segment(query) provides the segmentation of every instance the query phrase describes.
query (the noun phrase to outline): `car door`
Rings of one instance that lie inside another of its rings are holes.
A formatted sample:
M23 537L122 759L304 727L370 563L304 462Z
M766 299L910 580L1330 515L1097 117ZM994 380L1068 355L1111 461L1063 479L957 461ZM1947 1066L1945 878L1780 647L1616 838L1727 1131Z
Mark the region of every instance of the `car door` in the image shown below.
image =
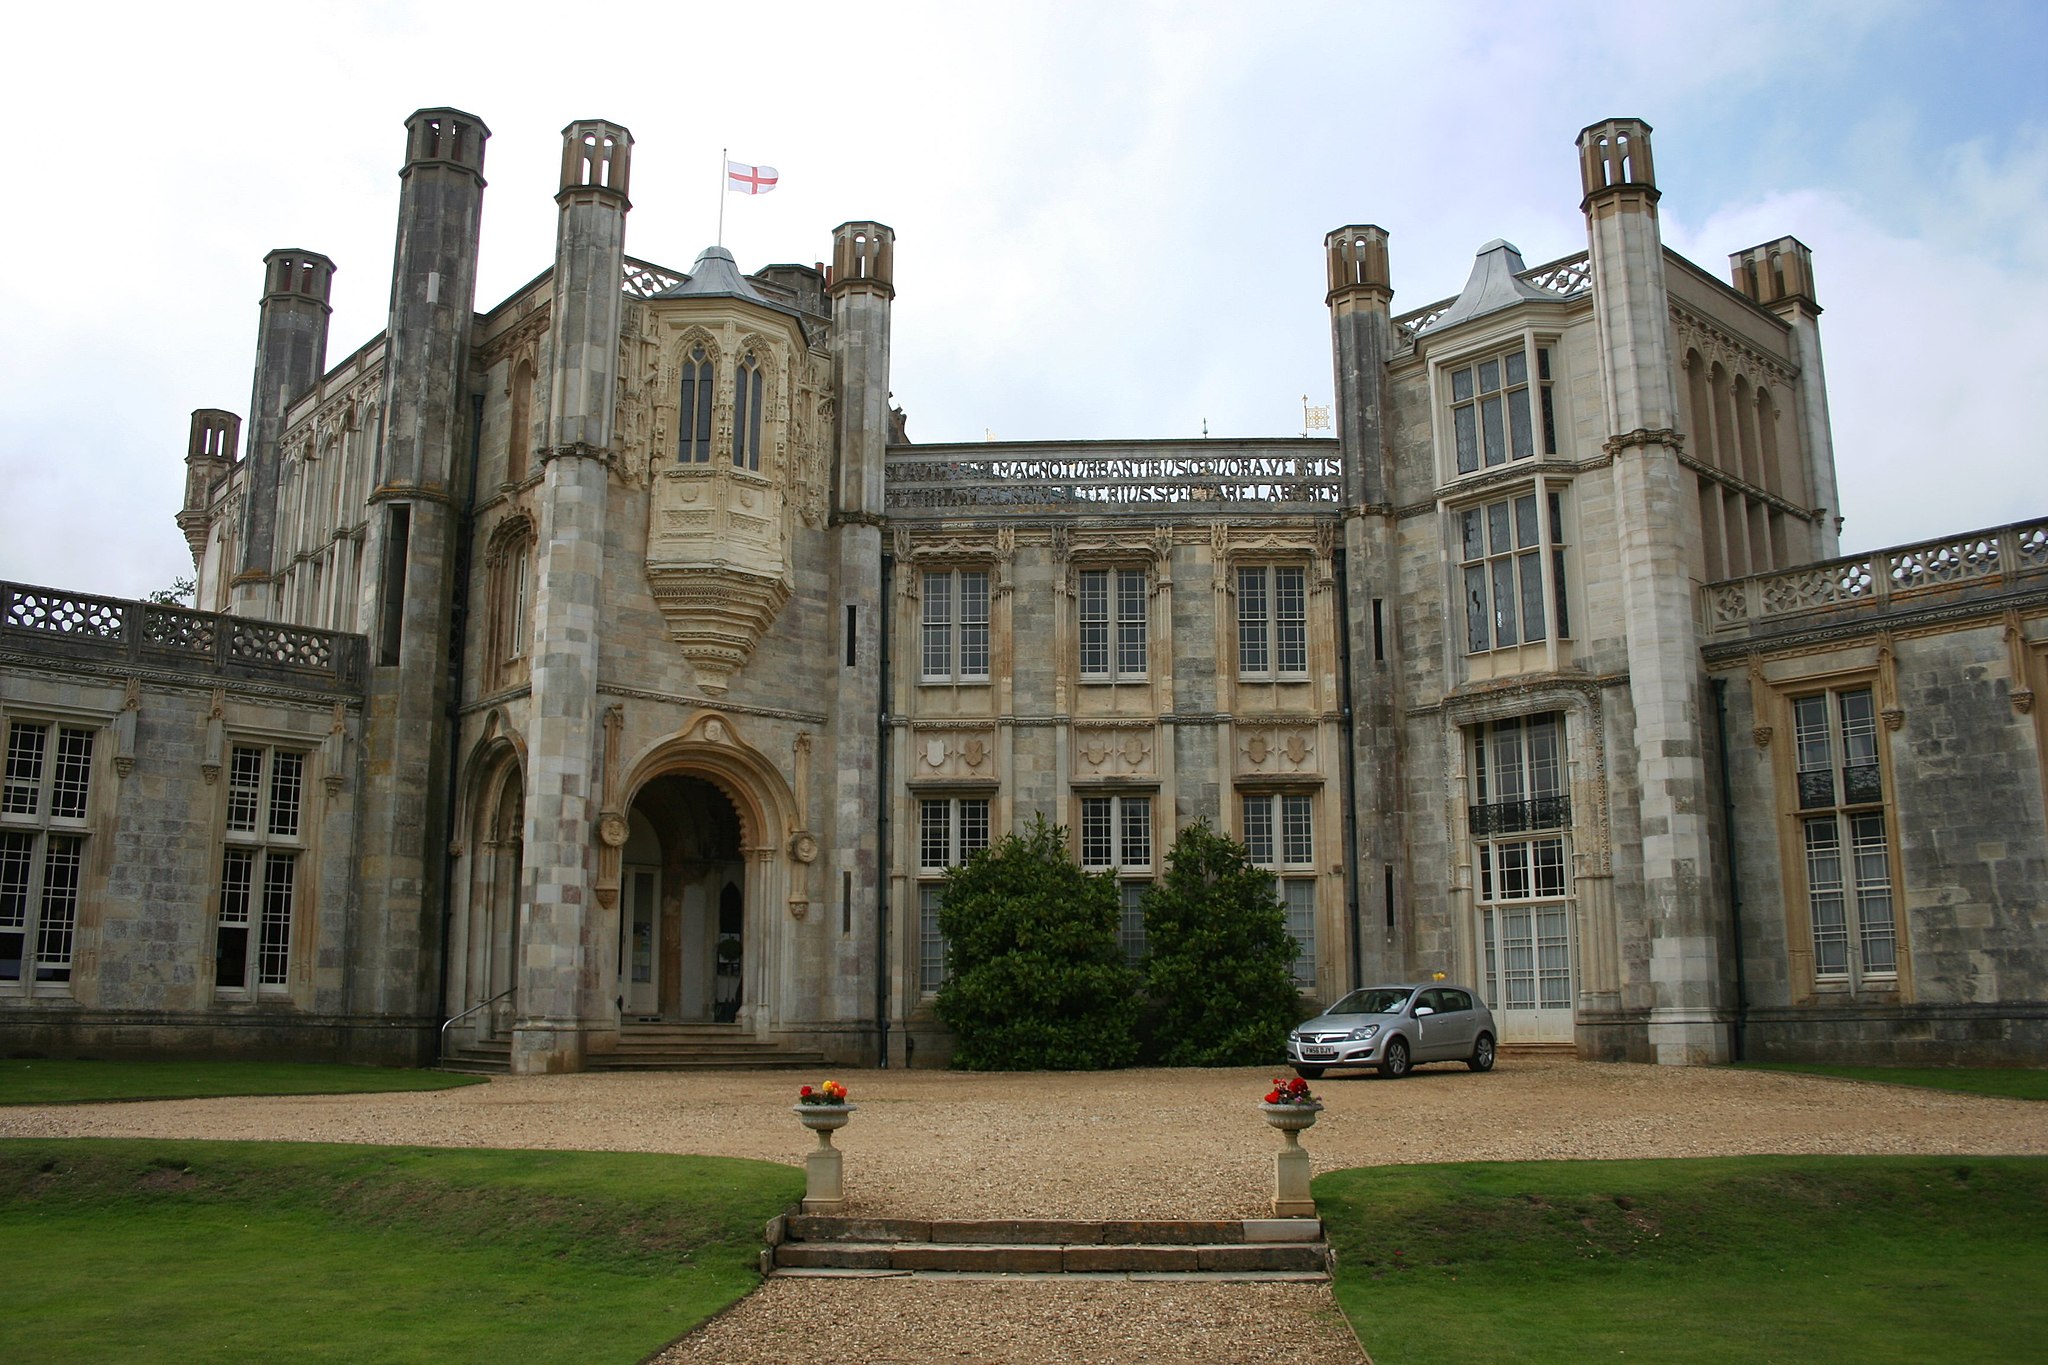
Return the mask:
M1477 1033L1477 1015L1471 995L1462 990L1444 988L1435 993L1440 997L1439 1012L1431 1021L1439 1026L1439 1041L1445 1049L1440 1055L1447 1059L1461 1059L1470 1055Z
M1413 1059L1418 1062L1437 1060L1448 1054L1444 1050L1443 1038L1446 1026L1441 1003L1442 990L1431 989L1419 992L1413 1006L1413 1019L1414 1045L1412 1051Z

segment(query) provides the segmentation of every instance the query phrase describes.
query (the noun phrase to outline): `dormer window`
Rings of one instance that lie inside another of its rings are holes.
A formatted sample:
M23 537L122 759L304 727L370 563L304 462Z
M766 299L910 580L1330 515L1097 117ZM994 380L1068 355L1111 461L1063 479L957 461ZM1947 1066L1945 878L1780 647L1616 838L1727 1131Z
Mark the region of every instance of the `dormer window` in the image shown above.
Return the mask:
M748 352L741 360L736 371L733 462L735 467L757 472L760 468L763 382L761 369L753 354Z
M714 390L712 366L703 346L698 344L685 357L681 370L678 412L679 433L678 458L680 463L707 463L711 455L712 409Z
M1510 351L1480 359L1449 372L1458 474L1466 474L1531 457L1540 452L1548 454L1557 450L1549 347L1517 347ZM1533 352L1537 382L1530 383L1530 356ZM1532 406L1531 389L1537 394Z

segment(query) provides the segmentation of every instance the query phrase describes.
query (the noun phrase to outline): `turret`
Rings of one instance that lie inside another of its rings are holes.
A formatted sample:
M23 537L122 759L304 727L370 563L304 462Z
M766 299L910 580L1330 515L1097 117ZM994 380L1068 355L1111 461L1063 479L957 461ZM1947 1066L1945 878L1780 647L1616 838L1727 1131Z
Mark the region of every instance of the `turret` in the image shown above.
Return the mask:
M426 1013L435 1003L449 773L446 768L450 642L458 564L458 530L468 470L469 347L488 129L474 115L443 108L420 110L408 118L383 377L383 427L372 473L359 619L370 635L371 670L366 761L380 779L367 787L362 806L364 905L351 941L354 1007L386 1014Z
M1346 506L1383 505L1390 499L1384 427L1386 372L1391 337L1390 306L1394 291L1390 285L1386 230L1376 225L1341 228L1325 236L1329 286L1325 301L1331 312L1339 443L1344 457Z
M1798 387L1799 419L1807 463L1808 485L1820 516L1816 524L1817 543L1814 558L1824 560L1839 556L1841 519L1818 322L1821 310L1814 287L1810 248L1789 235L1730 255L1731 276L1736 289L1789 324L1800 375Z
M238 562L233 567L233 611L240 615L269 619L277 608L272 595L280 456L278 445L289 404L313 385L324 371L334 263L322 254L296 249L278 249L265 257L265 287L261 301L254 386L249 411L250 435L243 483Z
M581 120L564 128L557 241L550 307L550 403L543 445L528 716L520 978L511 1063L517 1073L581 1070L591 1030L618 1028L616 1005L599 984L609 979L595 964L615 959L619 932L615 882L605 905L592 877L597 856L592 839L601 811L596 771L599 734L597 679L601 596L622 299L621 287L632 139L626 128L601 120Z
M893 230L876 222L847 222L836 228L829 288L834 310L833 342L839 386L839 463L838 512L843 516L880 517L883 500L883 460L889 433L889 377L890 309L893 298Z
M1619 1003L1624 986L1649 995L1646 1043L1658 1061L1681 1064L1726 1061L1729 1015L1716 907L1719 870L1712 843L1702 715L1708 714L1695 625L1690 549L1699 537L1693 479L1680 465L1670 318L1648 124L1636 119L1611 119L1582 130L1579 148L1594 294L1594 313L1613 487L1612 551L1620 584L1630 701L1634 713L1633 760L1639 767L1644 923L1623 934L1650 945L1635 980L1621 982L1608 944L1587 945L1582 996L1604 1009Z
M209 526L209 502L212 488L230 472L236 456L241 420L235 413L216 409L196 409L191 415L187 449L185 495L177 520L193 554L196 573L204 571L204 556ZM203 593L198 600L209 600Z

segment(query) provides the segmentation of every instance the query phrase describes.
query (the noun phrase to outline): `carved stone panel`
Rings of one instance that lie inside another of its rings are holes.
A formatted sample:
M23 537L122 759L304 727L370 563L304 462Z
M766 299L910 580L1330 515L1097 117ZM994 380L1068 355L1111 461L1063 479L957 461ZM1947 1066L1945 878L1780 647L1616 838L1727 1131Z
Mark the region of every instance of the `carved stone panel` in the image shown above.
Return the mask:
M1313 721L1305 720L1298 722L1244 726L1235 733L1238 776L1282 777L1320 774L1322 769L1317 728Z
M1078 781L1097 779L1157 779L1159 737L1153 723L1116 725L1076 725L1072 736L1073 776Z
M921 725L912 732L909 779L913 781L968 781L991 780L998 778L995 735L991 727L942 727Z

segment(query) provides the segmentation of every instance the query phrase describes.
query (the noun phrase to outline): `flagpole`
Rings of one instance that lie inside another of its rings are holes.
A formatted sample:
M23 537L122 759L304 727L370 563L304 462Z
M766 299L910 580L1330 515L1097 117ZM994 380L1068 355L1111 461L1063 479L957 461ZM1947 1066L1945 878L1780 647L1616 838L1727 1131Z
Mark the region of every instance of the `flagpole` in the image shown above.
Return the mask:
M718 201L719 205L717 238L716 245L722 247L722 232L726 169L730 149L722 147L720 160Z

